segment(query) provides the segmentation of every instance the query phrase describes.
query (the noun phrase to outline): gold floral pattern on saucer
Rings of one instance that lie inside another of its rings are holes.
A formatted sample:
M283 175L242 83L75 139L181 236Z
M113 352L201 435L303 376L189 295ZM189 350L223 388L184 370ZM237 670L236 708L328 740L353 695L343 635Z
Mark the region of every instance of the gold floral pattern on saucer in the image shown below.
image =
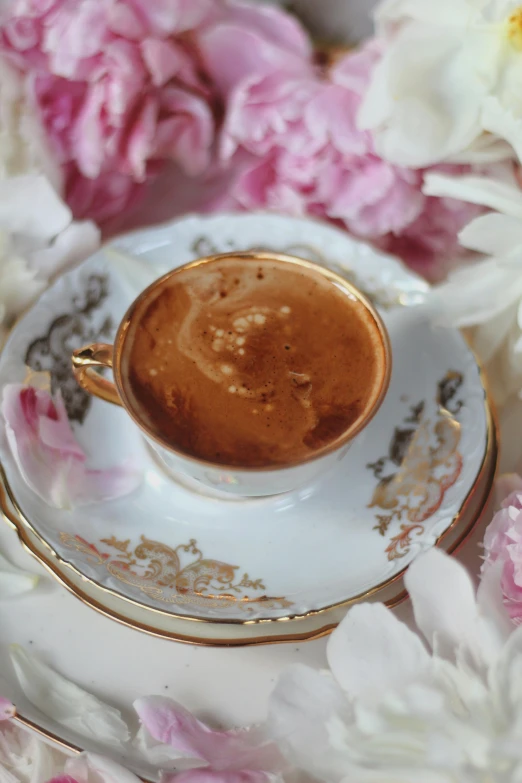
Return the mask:
M107 338L111 335L114 324L110 314L105 314L102 323L93 322L93 315L100 311L109 294L109 282L107 274L92 274L83 283L81 290L77 291L68 307L55 316L45 330L33 337L25 352L24 363L35 374L46 372L50 374L52 394L60 389L69 420L83 423L90 409L92 398L79 386L74 377L70 357L73 349L91 341L95 338Z
M195 539L174 548L141 535L139 544L132 546L130 539L119 540L114 536L102 539L96 546L79 535L61 532L58 537L64 546L82 553L90 564L107 569L108 573L123 583L137 588L146 595L165 604L213 605L217 609L233 602L246 612L252 611L252 604L262 603L266 607L290 608L294 603L282 597L275 597L264 594L257 596L245 593L246 590L266 591L262 578L253 580L246 572L239 580L237 573L239 567L213 559L205 558ZM106 549L114 550L119 554L107 553Z
M387 456L367 465L379 482L367 507L389 512L385 514L376 514L377 524L373 527L384 537L394 521L401 522L399 532L392 536L385 550L389 560L401 558L410 552L412 535L422 535L424 528L422 523L439 509L447 490L455 484L462 470L463 458L458 449L460 441L460 424L457 417L464 404L463 400L454 399L464 379L462 374L451 369L437 385L437 409L435 422L426 416L426 404L424 400L409 406L409 412L400 426L395 428ZM389 463L397 469L385 474L385 468Z

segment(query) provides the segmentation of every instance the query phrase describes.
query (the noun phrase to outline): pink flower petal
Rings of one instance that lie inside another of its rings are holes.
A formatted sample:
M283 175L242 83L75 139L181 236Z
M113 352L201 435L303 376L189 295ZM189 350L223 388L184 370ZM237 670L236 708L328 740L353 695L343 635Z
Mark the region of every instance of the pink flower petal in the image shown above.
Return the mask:
M107 46L103 64L100 68L99 80L105 84L105 100L104 109L107 113L109 124L119 128L124 125L128 115L135 109L135 102L145 97L144 91L147 85L147 74L142 61L140 46L136 43L120 39L112 42Z
M213 9L213 0L152 0L129 0L130 5L132 5L140 17L146 20L149 33L165 37L171 34L184 32L200 25Z
M88 177L93 179L100 175L103 164L105 136L103 119L105 98L105 87L101 82L91 87L76 121L71 138L75 156L81 173Z
M4 697L0 697L0 722L8 720L14 717L16 713L16 709L14 705L10 701Z
M107 11L107 22L109 30L116 35L120 35L127 39L139 41L146 37L149 32L148 27L138 10L133 8L126 0L121 0L112 4Z
M199 721L179 704L169 699L157 696L135 700L134 706L144 727L154 739L173 748L185 757L207 761L215 772L232 771L242 774L248 770L251 775L253 770L268 771L280 767L281 757L276 747L271 743L256 746L252 744L252 734L247 731L215 731ZM257 777L244 779L244 783L257 783ZM242 783L239 778L230 783ZM200 774L206 772L199 769Z
M370 151L370 143L368 135L360 132L357 128L355 122L359 99L355 94L341 87L334 85L326 85L319 90L306 107L305 118L310 134L326 143L331 139L334 146L341 154L348 156L362 156Z
M304 28L294 16L282 10L266 4L258 4L236 0L224 6L223 13L226 22L248 30L255 31L258 35L284 50L304 60L310 59L312 55L312 46L311 41Z
M199 174L208 166L210 159L210 151L214 130L214 123L212 115L206 102L200 98L175 87L169 87L164 90L162 98L162 109L168 108L171 116L159 122L155 142L155 155L175 160L186 173L192 176Z
M38 21L22 16L5 21L3 28L3 34L11 46L15 49L23 52L31 50L38 45L40 38L40 28Z
M482 568L483 575L495 563L500 563L502 568L501 577L501 585L505 605L512 620L517 625L522 623L522 491L520 487L521 481L520 477L511 476L509 483L514 490L503 501L501 507L494 516L486 530L483 543L485 556Z
M187 54L180 48L175 46L172 42L164 41L160 39L149 38L142 41L140 45L144 60L152 78L152 83L156 86L162 86L175 75L188 69L193 72L192 62Z
M66 182L66 198L73 214L76 219L83 219L88 217L97 223L106 226L112 220L121 221L122 215L129 214L145 199L146 193L145 183L137 183L130 177L120 172L105 173L94 179L86 178L78 171L74 165L70 165ZM152 177L149 164L147 175ZM128 229L133 227L128 223Z
M313 72L311 62L284 48L277 46L270 37L266 38L260 35L256 30L236 24L225 23L211 28L200 36L199 47L207 68L220 91L226 96L242 81L256 75L266 74L275 71L286 72L289 77L310 77Z
M147 160L151 157L154 147L157 127L158 105L157 101L154 97L150 96L143 106L128 140L128 147L126 153L126 157L131 167L134 179L137 181L144 181L146 177L147 165Z
M131 462L105 470L94 470L86 468L86 455L74 438L60 394L53 399L47 392L18 384L9 384L4 387L1 411L4 419L6 434L10 449L22 476L31 489L49 505L59 508L71 507L115 498L133 491L141 482L141 474Z
M42 45L43 50L49 53L50 68L53 73L71 80L85 78L86 72L86 62L97 55L109 41L109 33L106 22L106 12L103 3L98 0L85 0L77 4L57 4L53 10L52 17L52 24L45 24Z
M198 720L190 713L180 705L169 699L157 696L140 699L134 702L134 706L143 725L155 740L173 747L177 751L191 758L204 760L210 763L220 759L225 763L233 760L235 752L243 744L238 742L235 732L214 731Z

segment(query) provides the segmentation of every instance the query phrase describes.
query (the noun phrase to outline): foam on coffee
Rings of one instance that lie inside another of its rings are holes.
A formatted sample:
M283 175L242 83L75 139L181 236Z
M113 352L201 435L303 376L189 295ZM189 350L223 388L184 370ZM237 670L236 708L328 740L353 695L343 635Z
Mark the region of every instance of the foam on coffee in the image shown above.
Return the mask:
M215 463L246 467L264 467L290 464L306 458L338 438L373 405L383 379L385 355L381 336L370 312L355 297L308 268L275 260L239 259L227 258L181 270L135 313L122 360L128 382L126 394L135 413L157 436L185 454Z

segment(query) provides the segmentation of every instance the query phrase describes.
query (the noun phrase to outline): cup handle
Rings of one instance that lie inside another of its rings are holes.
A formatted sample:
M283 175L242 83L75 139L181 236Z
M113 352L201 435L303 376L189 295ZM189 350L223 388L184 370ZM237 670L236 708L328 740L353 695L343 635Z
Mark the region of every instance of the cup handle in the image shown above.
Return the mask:
M101 343L94 343L74 351L72 357L73 371L77 381L82 388L89 393L113 404L122 405L122 403L115 384L101 376L96 368L113 368L113 346Z

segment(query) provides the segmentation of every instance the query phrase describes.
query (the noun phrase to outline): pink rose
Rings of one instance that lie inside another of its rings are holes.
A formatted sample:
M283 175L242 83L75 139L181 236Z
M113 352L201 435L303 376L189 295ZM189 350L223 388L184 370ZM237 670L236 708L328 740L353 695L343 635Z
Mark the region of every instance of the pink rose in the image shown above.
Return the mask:
M518 625L522 622L522 478L515 476L509 478L510 489L515 489L503 501L500 510L496 513L486 531L484 539L485 558L483 565L483 572L499 560L502 564L501 584L505 605L514 623Z

